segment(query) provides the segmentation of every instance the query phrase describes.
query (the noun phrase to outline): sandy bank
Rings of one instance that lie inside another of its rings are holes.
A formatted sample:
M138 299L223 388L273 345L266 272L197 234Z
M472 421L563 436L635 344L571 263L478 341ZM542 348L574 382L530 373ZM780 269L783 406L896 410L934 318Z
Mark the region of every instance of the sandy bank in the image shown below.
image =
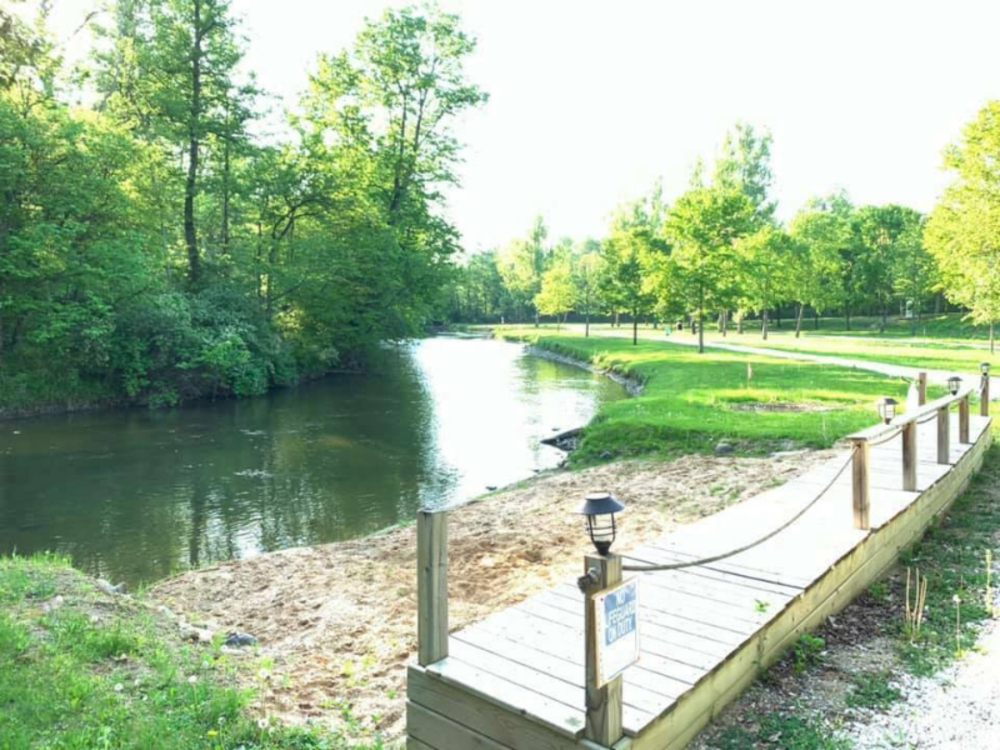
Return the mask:
M404 664L416 648L415 535L413 527L355 541L279 552L192 572L156 585L150 596L211 629L246 631L260 639L259 652L238 657L251 663L245 678L260 687L260 711L290 721L318 721L352 728L359 737L378 732L391 739L402 733L405 686ZM610 490L630 507L623 521L622 546L633 546L658 537L673 527L708 515L805 471L831 454L821 452L766 459L689 456L669 462L627 461L574 472L556 471L457 509L451 516L451 625L457 629L579 572L581 556L589 548L576 510L584 493L595 489Z

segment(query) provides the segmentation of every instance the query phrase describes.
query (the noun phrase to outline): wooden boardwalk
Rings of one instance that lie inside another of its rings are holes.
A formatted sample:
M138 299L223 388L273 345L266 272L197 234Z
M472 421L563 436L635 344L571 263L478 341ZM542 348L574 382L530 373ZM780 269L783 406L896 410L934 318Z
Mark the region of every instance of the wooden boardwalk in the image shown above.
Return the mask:
M930 522L956 498L980 464L990 440L989 417L971 416L969 444L960 444L958 416L952 414L947 465L938 462L938 427L933 420L917 427L917 490L903 491L901 439L869 448L870 529L857 529L852 508L852 470L847 467L824 496L793 525L761 545L720 562L673 571L638 573L640 580L640 661L623 673L623 739L614 748L681 748L800 636L849 603L896 563L899 551L921 537ZM584 739L585 693L584 598L574 580L568 581L450 636L445 659L409 670L408 747L420 750L602 748ZM781 525L821 491L851 457L846 452L805 475L669 535L657 543L621 553L626 565L661 564L699 559L742 546ZM624 539L628 534L628 514L622 518Z

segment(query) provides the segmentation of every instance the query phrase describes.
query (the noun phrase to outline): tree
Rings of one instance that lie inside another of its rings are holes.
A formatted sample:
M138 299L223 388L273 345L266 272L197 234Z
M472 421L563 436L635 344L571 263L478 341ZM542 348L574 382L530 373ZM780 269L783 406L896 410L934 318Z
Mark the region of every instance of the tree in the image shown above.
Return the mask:
M921 214L911 209L896 205L866 206L855 211L854 219L862 249L859 255L859 267L860 283L864 294L875 303L881 314L880 330L884 330L887 322L889 304L895 295L894 276L899 264L900 244L904 237L913 237L919 230L922 220Z
M575 308L577 297L577 290L573 276L573 258L568 251L558 252L550 266L543 275L540 292L536 296L534 302L536 309L542 314L555 316L558 324L560 314L564 317Z
M600 297L601 281L605 274L604 265L600 243L593 240L588 240L583 243L573 269L573 278L576 289L577 311L585 317L585 337L589 337L589 332L591 316L598 310L601 302Z
M716 162L713 184L724 189L734 189L743 192L753 205L753 230L773 221L776 203L770 199L769 194L773 179L770 163L770 148L773 140L769 133L758 134L751 124L739 122L725 137L720 155Z
M551 252L545 245L548 231L543 219L537 216L528 238L515 240L504 249L499 258L499 271L506 287L522 314L528 310L532 311L536 328L539 323L539 312L535 304L535 299L541 290L542 280Z
M704 322L709 311L722 309L730 300L727 287L726 270L734 260L734 244L754 225L755 209L753 201L741 190L732 187L716 186L712 187L696 187L683 194L672 207L666 226L667 237L672 247L671 275L675 292L698 321L699 352L704 352Z
M920 222L913 222L897 239L897 250L893 272L895 292L902 302L910 308L908 312L912 319L911 334L916 335L919 323L922 318L924 301L930 297L940 277L934 258L924 245L924 232L925 222L922 218Z
M991 101L983 108L976 119L965 127L961 140L946 151L945 165L955 176L928 220L925 241L941 272L941 285L948 299L967 308L972 321L990 326L990 352L995 351L995 327L1000 318L1000 164L1000 101Z
M853 209L843 193L813 200L792 219L790 233L795 242L792 248L796 257L791 260L789 271L790 298L797 303L796 338L800 336L805 306L811 306L817 315L843 303L843 252L853 244L851 217Z
M766 226L753 234L742 238L736 243L737 261L740 268L742 296L746 308L762 315L762 339L768 339L769 310L786 301L789 295L789 266L796 256L794 242L786 232L774 227Z
M647 260L654 251L656 242L645 228L632 227L627 229L620 229L602 243L602 259L603 271L601 288L603 299L611 301L614 309L627 311L632 318L633 344L637 346L637 332L639 317L652 311L655 301L651 284L645 273Z

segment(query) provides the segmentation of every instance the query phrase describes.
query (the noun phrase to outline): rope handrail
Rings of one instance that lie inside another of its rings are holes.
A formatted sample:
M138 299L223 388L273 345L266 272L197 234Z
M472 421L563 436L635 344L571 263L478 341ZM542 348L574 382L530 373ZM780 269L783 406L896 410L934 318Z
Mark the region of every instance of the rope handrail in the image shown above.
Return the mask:
M632 572L657 572L674 570L710 564L729 558L750 550L764 543L792 525L825 496L851 463L857 450L856 445L851 451L843 465L836 472L833 477L813 499L788 520L778 527L752 542L730 551L686 562L658 565L623 565L622 570ZM630 557L627 553L624 557Z

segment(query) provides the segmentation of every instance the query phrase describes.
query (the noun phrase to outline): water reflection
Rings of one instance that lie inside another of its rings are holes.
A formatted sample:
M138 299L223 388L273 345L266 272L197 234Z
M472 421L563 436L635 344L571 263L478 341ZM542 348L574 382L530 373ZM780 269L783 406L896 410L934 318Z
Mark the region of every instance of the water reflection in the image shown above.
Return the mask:
M53 549L72 555L77 566L121 581L155 580L185 568L281 548L357 537L411 518L418 507L452 505L559 463L563 454L538 442L557 428L565 429L587 422L602 401L624 397L619 386L572 367L525 355L519 346L493 341L437 338L385 351L374 376L332 378L261 399L200 405L168 412L139 410L21 420L0 425L0 553Z

